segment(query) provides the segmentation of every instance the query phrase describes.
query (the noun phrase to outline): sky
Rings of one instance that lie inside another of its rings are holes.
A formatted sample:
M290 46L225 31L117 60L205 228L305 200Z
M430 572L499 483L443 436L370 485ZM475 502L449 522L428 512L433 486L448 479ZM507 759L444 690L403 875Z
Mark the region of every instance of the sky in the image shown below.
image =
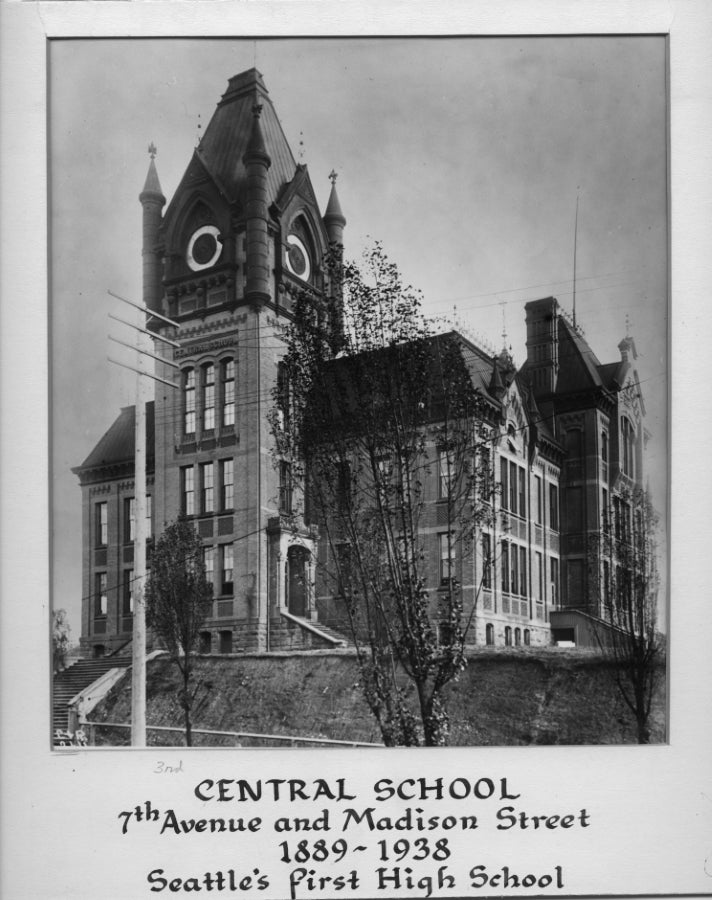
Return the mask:
M66 40L51 42L49 84L51 434L53 606L68 610L74 638L79 638L81 593L81 491L71 467L81 463L124 406L134 403L134 376L107 362L107 356L121 357L106 336L124 337L108 314L126 317L126 307L106 292L137 300L141 298L141 209L138 199L148 168L148 144L157 145L156 165L164 194L169 201L231 76L254 66L260 70L296 159L306 164L323 212L334 168L344 216L346 254L354 259L377 239L410 284L424 292L424 313L480 335L499 350L505 340L519 366L525 359L524 302L553 294L567 311L572 309L576 203L576 312L590 345L603 363L619 359L618 343L629 328L638 349L637 365L652 438L648 468L656 506L666 516L668 282L666 48L663 37L613 37Z

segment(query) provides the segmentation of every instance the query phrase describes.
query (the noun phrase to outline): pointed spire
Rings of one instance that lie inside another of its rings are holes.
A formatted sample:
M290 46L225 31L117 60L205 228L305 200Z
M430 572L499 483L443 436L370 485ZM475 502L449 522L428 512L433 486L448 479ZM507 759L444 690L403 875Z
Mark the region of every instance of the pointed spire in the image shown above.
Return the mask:
M332 223L342 227L346 225L346 220L343 214L336 189L336 180L338 176L333 169L329 176L332 184L331 190L325 214L323 218L327 227Z
M165 200L159 180L155 163L155 157L158 151L152 141L147 149L150 156L150 162L144 186L139 198L142 203L146 200L154 199L159 200L164 204Z
M343 229L346 224L346 220L341 209L336 189L336 182L337 174L333 169L329 176L331 183L331 190L325 213L323 219L327 232L328 237L331 244L339 246L343 245Z

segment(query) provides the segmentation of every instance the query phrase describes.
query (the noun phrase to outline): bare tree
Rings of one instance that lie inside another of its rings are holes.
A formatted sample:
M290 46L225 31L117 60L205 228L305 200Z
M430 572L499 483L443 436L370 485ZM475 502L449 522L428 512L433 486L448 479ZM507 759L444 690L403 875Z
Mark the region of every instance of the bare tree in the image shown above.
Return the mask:
M601 650L611 658L613 675L621 697L636 719L638 743L644 744L650 741L649 716L664 673L665 640L658 628L658 603L659 575L657 561L657 540L658 518L648 493L639 486L616 493L606 515L600 541L598 573L599 600L603 618L594 631Z
M468 590L472 591L476 530L491 516L492 481L485 402L474 387L456 335L432 336L420 313L420 295L402 284L398 271L378 245L366 255L363 267L337 259L328 269L338 313L336 329L324 303L305 293L296 300L273 424L280 458L288 459L306 504L306 516L321 527L318 571L322 592L337 597L339 615L348 626L356 646L364 694L387 745L447 744L449 721L443 690L466 666L465 645L473 623L479 586L464 608L462 578L467 571ZM437 491L437 534L435 530L435 487Z
M191 712L193 699L189 686L193 669L193 654L212 599L212 587L206 577L202 544L192 524L182 516L166 528L156 542L151 555L151 568L145 590L147 623L160 638L182 675L183 683L180 700L184 713L186 746L192 746Z

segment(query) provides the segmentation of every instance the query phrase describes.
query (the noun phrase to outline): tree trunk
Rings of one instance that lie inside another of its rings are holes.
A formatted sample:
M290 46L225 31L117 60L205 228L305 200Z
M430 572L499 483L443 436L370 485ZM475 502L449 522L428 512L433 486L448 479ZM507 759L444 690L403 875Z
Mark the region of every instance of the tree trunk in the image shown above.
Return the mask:
M183 690L184 724L185 730L185 742L188 747L192 746L191 702L190 701L189 688L190 672L186 666L183 673L183 682L184 680Z

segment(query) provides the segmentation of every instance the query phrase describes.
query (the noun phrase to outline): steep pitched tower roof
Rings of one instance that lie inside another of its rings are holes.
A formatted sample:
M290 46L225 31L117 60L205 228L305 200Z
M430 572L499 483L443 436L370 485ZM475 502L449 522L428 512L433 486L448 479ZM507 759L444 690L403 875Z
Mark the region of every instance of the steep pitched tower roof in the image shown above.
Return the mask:
M186 187L191 178L191 169L197 163L206 170L229 203L244 203L247 186L247 173L243 158L252 143L254 124L253 108L258 105L262 107L259 125L262 136L262 148L272 161L267 176L267 193L269 202L275 201L284 185L294 177L297 165L267 91L261 73L253 68L231 78L194 154L193 161L184 175L181 185ZM181 192L179 187L165 214L170 216L175 199Z

